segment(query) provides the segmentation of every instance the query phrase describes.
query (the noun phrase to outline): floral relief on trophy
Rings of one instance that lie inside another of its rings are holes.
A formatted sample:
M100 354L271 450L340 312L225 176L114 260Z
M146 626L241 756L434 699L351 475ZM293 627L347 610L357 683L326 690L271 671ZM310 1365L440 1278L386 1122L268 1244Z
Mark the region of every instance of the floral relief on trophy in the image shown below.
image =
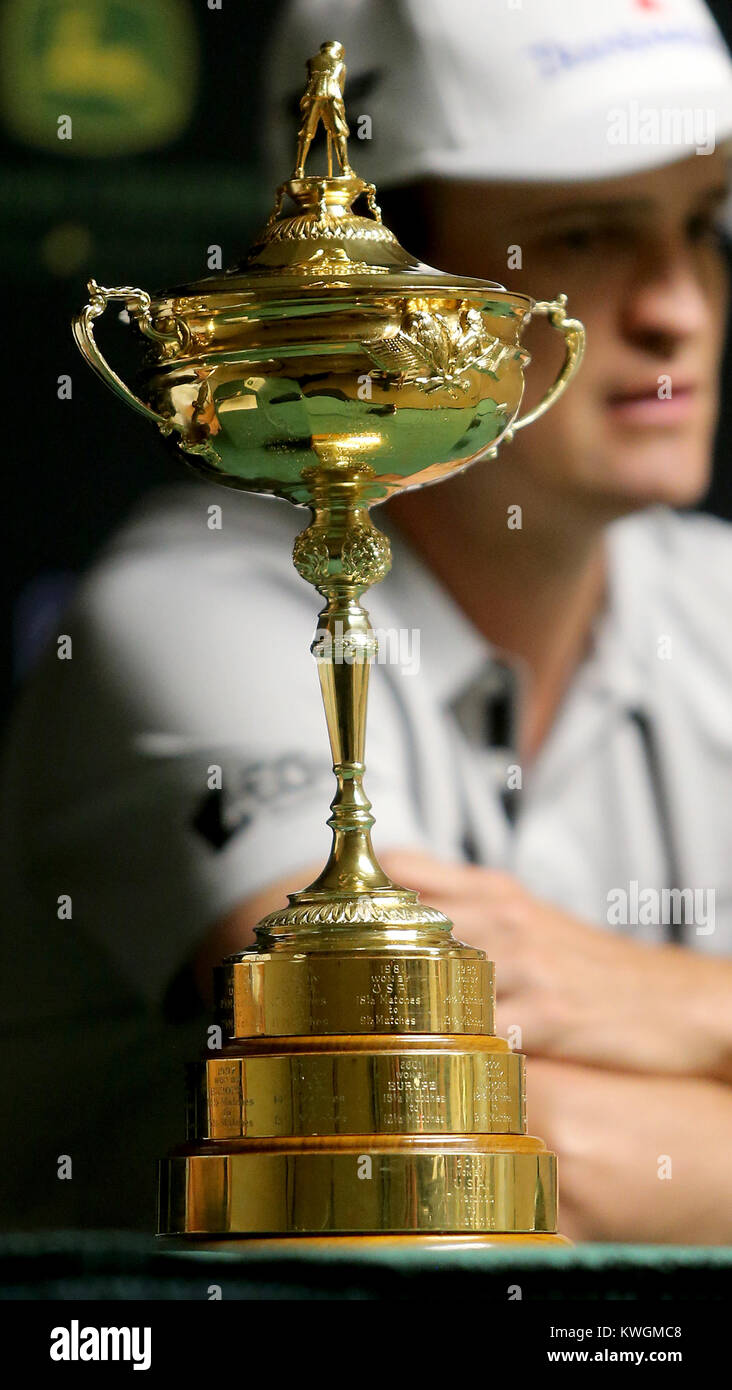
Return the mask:
M318 525L310 526L296 537L293 548L293 562L301 577L316 587L320 587L329 580L338 583L367 587L382 580L389 572L391 565L391 552L388 537L371 525L356 523L348 527L339 546L329 545L325 531Z
M428 308L428 299L417 297L404 300L401 319L395 332L364 342L363 347L377 368L372 376L398 384L412 382L421 386L427 394L442 388L453 398L472 387L470 372L479 371L497 378L501 367L518 360L524 368L530 361L529 353L513 344L508 344L487 330L481 312L467 304L462 304L456 322Z
M293 548L293 564L302 578L316 587L328 577L330 566L330 555L325 536L313 527L309 527L296 537Z
M355 525L348 532L341 550L341 565L344 577L353 583L369 586L382 580L389 572L391 565L391 552L388 538L373 526Z

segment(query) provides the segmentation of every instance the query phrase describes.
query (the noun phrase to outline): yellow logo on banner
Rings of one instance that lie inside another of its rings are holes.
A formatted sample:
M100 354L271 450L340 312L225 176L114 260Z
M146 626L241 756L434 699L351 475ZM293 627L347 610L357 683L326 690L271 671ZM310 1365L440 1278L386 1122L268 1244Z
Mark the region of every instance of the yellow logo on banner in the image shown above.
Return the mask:
M0 101L3 119L11 134L27 144L74 156L112 156L158 147L170 142L185 129L192 111L197 77L197 40L187 0L6 0L0 28Z

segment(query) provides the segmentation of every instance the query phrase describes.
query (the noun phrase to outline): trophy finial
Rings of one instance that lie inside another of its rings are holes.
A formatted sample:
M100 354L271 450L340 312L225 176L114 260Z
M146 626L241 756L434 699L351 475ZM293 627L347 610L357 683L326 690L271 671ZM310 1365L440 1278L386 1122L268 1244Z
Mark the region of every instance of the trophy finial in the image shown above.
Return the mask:
M343 95L346 73L344 45L337 41L327 41L320 45L319 51L307 61L307 85L300 102L302 121L298 136L297 154L293 178L302 178L308 153L319 124L322 120L327 139L328 176L333 178L333 149L335 149L342 176L347 177L354 175L348 160L347 142L349 130L346 120Z

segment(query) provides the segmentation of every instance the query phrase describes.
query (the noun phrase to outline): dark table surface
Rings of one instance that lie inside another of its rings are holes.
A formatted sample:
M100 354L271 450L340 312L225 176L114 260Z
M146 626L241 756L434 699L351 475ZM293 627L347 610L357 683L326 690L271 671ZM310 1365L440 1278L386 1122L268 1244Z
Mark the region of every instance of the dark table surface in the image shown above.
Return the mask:
M285 1248L220 1250L169 1246L143 1234L108 1231L54 1231L0 1236L0 1297L4 1299L132 1300L281 1299L404 1299L463 1295L501 1299L516 1297L537 1300L587 1299L728 1300L732 1291L732 1247L586 1244L570 1247L427 1251L402 1245L385 1249L343 1247L325 1252L291 1241Z

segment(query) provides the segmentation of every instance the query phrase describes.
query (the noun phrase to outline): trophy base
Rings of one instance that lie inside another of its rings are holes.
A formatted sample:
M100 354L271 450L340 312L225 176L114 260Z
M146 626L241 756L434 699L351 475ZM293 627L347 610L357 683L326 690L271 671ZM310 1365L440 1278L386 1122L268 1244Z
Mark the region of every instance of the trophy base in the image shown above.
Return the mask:
M383 1135L361 1135L229 1140L184 1146L160 1164L158 1226L159 1234L214 1238L291 1237L467 1236L483 1237L557 1234L556 1158L537 1137L525 1135Z
M212 1239L204 1235L160 1235L155 1238L163 1248L190 1252L253 1253L284 1259L304 1252L327 1255L346 1253L356 1258L363 1253L389 1255L403 1252L408 1249L445 1254L476 1249L481 1250L529 1245L536 1246L573 1248L573 1242L559 1233L519 1233L454 1234L446 1233L415 1234L337 1235L316 1236L306 1235L283 1237L279 1235Z
M408 892L390 887L357 896L306 890L259 924L260 948L227 958L216 974L221 1036L214 1054L202 1057L188 1069L187 1140L159 1164L157 1233L172 1248L284 1256L319 1251L333 1254L421 1250L437 1252L570 1243L557 1233L557 1158L539 1138L526 1134L524 1058L494 1034L493 964L479 951L452 939L448 920Z

